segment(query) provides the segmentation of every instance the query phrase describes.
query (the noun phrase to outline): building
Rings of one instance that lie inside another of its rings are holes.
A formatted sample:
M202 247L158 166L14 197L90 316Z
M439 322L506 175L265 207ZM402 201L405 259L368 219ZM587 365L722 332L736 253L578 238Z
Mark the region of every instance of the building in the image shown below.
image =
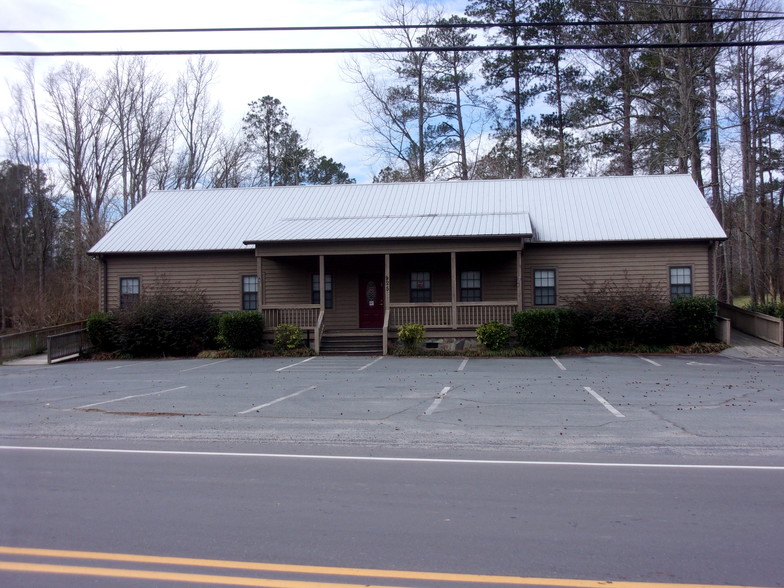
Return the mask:
M264 313L268 330L283 322L303 326L316 350L336 337L361 335L372 338L384 352L398 325L413 322L425 324L430 339L451 347L474 335L476 326L494 319L508 323L518 309L560 306L590 285L607 281L660 284L663 292L682 295L713 294L712 247L726 236L696 185L685 175L280 187L164 191L152 192L89 251L101 262L101 309L122 308L160 284L202 289L218 310L258 309Z

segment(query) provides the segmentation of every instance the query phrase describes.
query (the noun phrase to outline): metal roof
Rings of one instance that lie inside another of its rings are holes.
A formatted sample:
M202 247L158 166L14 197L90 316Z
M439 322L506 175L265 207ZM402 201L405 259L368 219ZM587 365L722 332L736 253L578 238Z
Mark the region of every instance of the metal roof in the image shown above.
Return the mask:
M253 243L300 240L315 240L511 236L529 237L536 242L587 242L649 240L710 240L727 238L697 186L687 175L539 179L280 187L164 191L152 192L101 239L89 253L104 253L235 250L253 247Z

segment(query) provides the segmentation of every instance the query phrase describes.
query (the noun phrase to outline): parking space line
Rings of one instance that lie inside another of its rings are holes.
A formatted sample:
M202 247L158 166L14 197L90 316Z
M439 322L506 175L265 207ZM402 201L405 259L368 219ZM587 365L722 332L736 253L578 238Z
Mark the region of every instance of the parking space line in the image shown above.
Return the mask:
M126 396L121 398L103 401L81 406L75 408L77 409L85 409L105 404L136 398L149 396L162 394L168 392L180 390L188 387L186 386L181 386L179 387L173 388L155 392L135 395Z
M605 408L615 416L619 418L625 418L625 415L624 415L616 409L607 401L600 395L594 391L589 387L584 387L584 389L600 402Z
M315 389L317 386L313 385L288 395L254 407L244 411L238 412L237 415L241 415L260 410L290 398L295 397L305 392Z
M311 356L299 362L294 363L275 370L276 372L280 372L295 366L300 365L309 361L313 360L317 356Z
M3 393L0 393L0 397L4 397L12 395L37 392L53 390L59 388L63 388L63 386L54 386L50 387L47 387L27 390L23 390Z
M465 368L469 360L468 358L465 358L461 363L457 370L459 372L463 371Z
M189 368L182 370L180 370L180 373L188 372L210 366L229 361L233 358L226 358L228 359L224 359L217 361Z
M660 367L662 365L652 360L641 356L637 356L638 358L655 366Z
M438 406L451 388L452 387L444 387L430 406L424 413L424 415L429 415L433 413L433 412Z
M361 367L356 371L362 371L383 359L383 355L375 359L369 363Z
M566 369L564 365L555 357L551 357L552 361L557 365L560 370L565 371L566 371Z

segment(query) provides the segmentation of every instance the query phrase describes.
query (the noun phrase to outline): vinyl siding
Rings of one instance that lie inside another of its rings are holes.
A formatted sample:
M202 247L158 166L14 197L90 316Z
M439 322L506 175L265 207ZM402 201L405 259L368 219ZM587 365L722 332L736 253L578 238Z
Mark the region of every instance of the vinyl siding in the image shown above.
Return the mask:
M241 310L242 300L242 275L257 275L257 266L253 251L225 253L131 255L106 256L107 268L104 309L115 309L119 307L119 288L120 278L140 278L141 295L148 294L156 288L166 285L175 288L195 288L203 290L216 310L225 311Z
M568 299L582 294L591 283L599 285L610 279L618 283L628 280L632 283L648 282L660 285L662 293L669 296L669 268L673 266L687 266L692 268L693 295L709 295L709 249L707 243L691 243L613 244L595 245L581 244L577 246L539 245L526 245L523 254L523 307L528 308L533 307L533 274L536 269L556 269L557 306L567 305Z

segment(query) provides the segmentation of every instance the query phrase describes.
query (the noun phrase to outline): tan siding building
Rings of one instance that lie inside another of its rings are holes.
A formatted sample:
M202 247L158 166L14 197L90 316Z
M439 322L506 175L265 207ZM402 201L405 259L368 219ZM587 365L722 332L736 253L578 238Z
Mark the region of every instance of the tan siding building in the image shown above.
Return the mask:
M665 295L713 294L712 253L714 244L726 237L700 192L688 176L597 178L256 188L152 193L90 251L102 261L102 309L120 308L161 287L200 289L218 310L260 309L269 330L284 322L303 326L318 351L323 334L371 334L382 342L384 351L398 324L422 322L432 338L472 337L477 326L492 319L510 323L512 313L525 308L562 306L588 289L606 282L627 286L654 285Z

